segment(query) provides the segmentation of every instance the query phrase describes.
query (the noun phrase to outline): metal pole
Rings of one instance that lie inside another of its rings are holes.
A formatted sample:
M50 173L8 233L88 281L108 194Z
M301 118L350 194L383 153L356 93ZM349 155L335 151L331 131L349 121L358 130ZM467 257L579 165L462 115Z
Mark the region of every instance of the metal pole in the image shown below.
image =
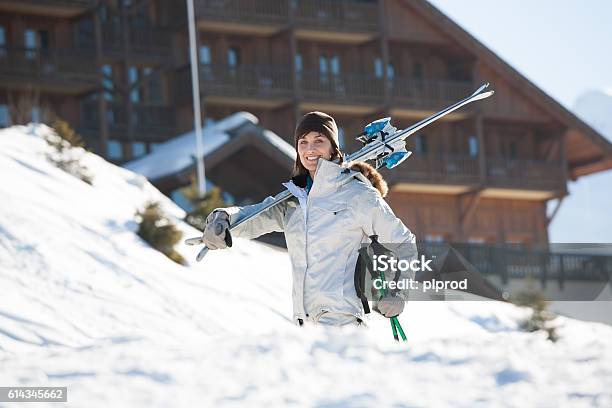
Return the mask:
M200 98L198 64L197 53L196 45L197 47L195 24L195 16L193 0L187 0L188 25L189 31L190 58L191 66L192 88L194 124L196 140L196 151L197 173L198 193L200 198L203 197L206 191L204 161L201 116Z

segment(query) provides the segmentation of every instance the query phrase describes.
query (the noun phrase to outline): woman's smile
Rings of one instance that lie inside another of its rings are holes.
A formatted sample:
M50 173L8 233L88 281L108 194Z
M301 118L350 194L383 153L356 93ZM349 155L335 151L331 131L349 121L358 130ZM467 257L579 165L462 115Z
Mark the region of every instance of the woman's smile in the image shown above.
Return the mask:
M329 159L333 153L332 145L328 138L317 132L311 132L301 137L298 143L298 153L302 164L314 177L313 172L316 170L319 158Z

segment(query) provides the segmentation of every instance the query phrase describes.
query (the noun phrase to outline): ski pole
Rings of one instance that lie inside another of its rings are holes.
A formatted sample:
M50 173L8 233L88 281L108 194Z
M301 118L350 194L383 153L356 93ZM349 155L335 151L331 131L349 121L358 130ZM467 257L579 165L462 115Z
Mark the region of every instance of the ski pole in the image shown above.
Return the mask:
M390 318L390 322L394 339L399 342L398 331L403 341L407 341L407 337L406 337L404 332L398 319L396 315ZM386 295L386 291L383 284L380 290L381 292L381 296L379 300L382 300L385 295ZM384 272L380 270L380 278L383 283L385 280Z

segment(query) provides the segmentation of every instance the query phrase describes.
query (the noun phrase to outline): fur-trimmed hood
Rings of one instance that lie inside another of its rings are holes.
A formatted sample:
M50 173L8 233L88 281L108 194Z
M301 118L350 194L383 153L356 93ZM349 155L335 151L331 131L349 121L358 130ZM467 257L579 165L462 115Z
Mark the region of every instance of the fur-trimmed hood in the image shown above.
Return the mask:
M347 167L354 171L358 171L364 175L371 183L373 187L377 189L380 194L383 198L387 196L388 190L388 186L386 182L380 173L372 166L365 162L361 162L355 161L347 164Z

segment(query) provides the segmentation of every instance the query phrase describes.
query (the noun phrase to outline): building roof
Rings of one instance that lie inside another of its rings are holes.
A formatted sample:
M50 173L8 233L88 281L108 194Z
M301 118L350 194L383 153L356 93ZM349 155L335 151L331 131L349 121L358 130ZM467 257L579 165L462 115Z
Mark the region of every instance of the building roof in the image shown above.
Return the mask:
M203 128L204 150L206 177L232 195L239 201L260 199L278 189L282 182L288 180L296 155L295 149L272 131L262 128L256 116L246 112L240 112L231 115L209 127ZM196 151L195 130L176 137L160 145L151 153L125 164L124 167L143 175L162 191L169 192L190 182L195 166Z
M569 176L573 179L612 168L612 144L603 136L571 112L526 78L519 72L426 0L401 0L407 5L416 11L449 36L477 56L499 75L508 81L517 85L517 91L522 92L541 108L568 128L567 136L566 153L569 166Z

